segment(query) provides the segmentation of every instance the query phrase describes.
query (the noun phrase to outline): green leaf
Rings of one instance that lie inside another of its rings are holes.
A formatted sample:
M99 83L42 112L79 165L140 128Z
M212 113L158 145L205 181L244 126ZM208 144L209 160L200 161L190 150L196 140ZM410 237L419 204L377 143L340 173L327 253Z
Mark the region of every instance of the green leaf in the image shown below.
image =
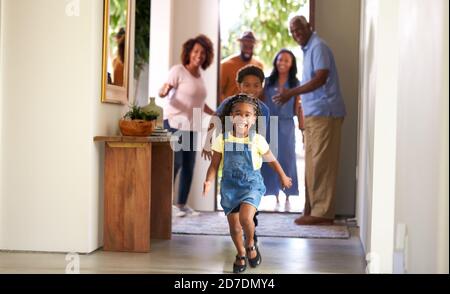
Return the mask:
M135 104L131 104L133 105L129 105L130 109L124 116L125 119L134 120L144 120L149 121L157 119L159 115L159 113L152 111L145 111L139 106Z
M251 29L260 41L259 46L255 47L255 55L259 57L264 64L265 68L270 67L273 59L278 51L282 48L296 46L296 45L289 34L287 26L290 13L299 11L300 8L306 4L306 0L245 0L242 7L235 7L243 11L238 22L229 30L228 39L221 42L221 47L222 59L239 52L239 45L236 41L241 32L247 29Z

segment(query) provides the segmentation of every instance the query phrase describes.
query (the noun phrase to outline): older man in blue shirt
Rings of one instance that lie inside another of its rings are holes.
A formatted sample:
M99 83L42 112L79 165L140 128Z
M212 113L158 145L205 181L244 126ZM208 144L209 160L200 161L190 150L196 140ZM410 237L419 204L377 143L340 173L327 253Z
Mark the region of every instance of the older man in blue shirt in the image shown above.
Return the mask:
M291 96L301 95L302 106L305 119L304 129L305 145L305 182L306 198L303 216L296 219L295 223L299 225L317 225L332 224L335 216L335 201L336 183L339 160L341 130L343 121L346 114L344 102L342 98L336 66L332 52L325 42L314 32L304 16L295 16L290 22L290 31L293 38L302 48L304 55L303 75L301 86L289 90L285 90L272 98L275 102L281 104L287 102Z

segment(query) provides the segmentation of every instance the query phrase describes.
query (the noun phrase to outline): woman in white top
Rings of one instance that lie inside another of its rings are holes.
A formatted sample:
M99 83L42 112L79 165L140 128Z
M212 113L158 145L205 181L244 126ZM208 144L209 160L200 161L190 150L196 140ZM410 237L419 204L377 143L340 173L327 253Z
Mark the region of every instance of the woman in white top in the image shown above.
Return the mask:
M183 216L187 213L196 213L186 205L191 185L196 155L196 136L201 127L201 120L194 123L194 109L198 115L204 112L212 116L214 112L205 102L207 93L203 78L201 69L206 70L211 64L214 56L212 41L206 36L201 34L194 38L189 39L183 44L183 48L181 56L181 64L174 65L170 70L168 79L161 89L159 95L162 97L169 95L169 100L164 109L164 127L179 137L180 151L175 150L174 177L174 181L181 168L179 187L179 193L177 203L179 209L178 216Z

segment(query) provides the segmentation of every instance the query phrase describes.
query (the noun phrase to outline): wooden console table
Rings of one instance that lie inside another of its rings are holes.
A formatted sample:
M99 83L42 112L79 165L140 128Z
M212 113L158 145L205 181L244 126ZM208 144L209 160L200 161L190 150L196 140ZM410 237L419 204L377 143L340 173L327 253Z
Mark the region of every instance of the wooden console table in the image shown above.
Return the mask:
M150 238L163 239L170 239L172 230L171 226L172 212L173 182L173 167L174 153L170 145L171 137L156 137L98 136L93 139L97 142L105 142L104 177L104 250L109 251L150 252Z

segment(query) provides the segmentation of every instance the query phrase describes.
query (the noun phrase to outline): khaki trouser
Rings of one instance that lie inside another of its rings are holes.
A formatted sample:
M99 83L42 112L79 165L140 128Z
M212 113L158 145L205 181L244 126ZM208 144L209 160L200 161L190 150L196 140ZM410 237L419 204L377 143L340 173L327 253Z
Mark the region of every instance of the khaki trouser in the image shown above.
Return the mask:
M305 128L304 132L305 146L305 185L306 197L304 214L313 216L333 219L335 216L335 198L337 174L339 165L339 159L341 135L341 129L344 118L322 117L305 117Z

